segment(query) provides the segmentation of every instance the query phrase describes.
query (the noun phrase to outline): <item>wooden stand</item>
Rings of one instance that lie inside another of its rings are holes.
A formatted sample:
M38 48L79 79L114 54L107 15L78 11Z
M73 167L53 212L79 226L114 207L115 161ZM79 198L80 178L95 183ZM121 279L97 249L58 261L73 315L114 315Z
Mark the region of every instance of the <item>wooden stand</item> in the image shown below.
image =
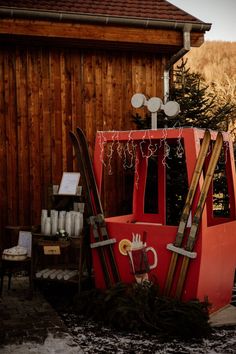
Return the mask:
M57 239L54 240L52 235L49 240L47 236L40 234L33 234L33 257L34 279L37 280L58 281L78 283L78 287L80 290L81 277L82 279L84 262L83 257L83 236L76 238L71 237L67 240Z

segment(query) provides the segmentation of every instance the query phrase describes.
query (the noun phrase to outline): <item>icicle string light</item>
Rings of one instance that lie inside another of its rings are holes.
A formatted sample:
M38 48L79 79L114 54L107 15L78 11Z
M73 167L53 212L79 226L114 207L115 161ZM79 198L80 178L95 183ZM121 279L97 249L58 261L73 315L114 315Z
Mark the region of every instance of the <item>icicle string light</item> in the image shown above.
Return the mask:
M166 141L167 137L167 128L163 128L162 133L162 138L160 139L159 148L161 148L163 142L164 143Z
M162 138L160 140L159 148L163 147L162 146L163 143L164 145L164 153L162 161L162 164L168 168L169 168L168 164L167 164L166 160L170 158L170 147L168 143L167 142L167 128L163 128L162 133Z
M125 160L124 158L124 163L123 165L125 169L131 169L134 165L134 155L136 144L135 146L134 141L132 137L132 131L130 131L129 134L127 142L125 145L124 154ZM129 161L131 162L128 162Z
M150 129L148 132L149 143L148 148L149 153L147 157L149 158L150 157L153 155L154 155L158 148L157 144L153 144L151 138L150 133Z
M119 136L119 132L117 132L117 146L116 150L118 155L120 159L122 159L123 153L123 147L121 143L120 144Z
M108 161L107 165L108 163L108 175L112 175L112 160L114 149L115 141L116 141L115 139L117 134L115 132L112 136L112 141L109 146L109 150L107 154Z
M158 146L157 144L153 144L151 138L150 134L150 130L146 130L143 137L142 138L141 142L139 144L140 149L142 156L142 157L147 159L151 157L151 156L155 154L158 148ZM147 143L147 140L149 140L149 144L147 148L148 153L147 154L145 153L143 148L142 145Z
M168 129L164 127L162 131L162 136L159 142L152 141L151 132L150 130L145 130L142 137L140 141L136 143L132 135L133 131L129 131L128 138L124 143L120 141L120 137L119 132L113 131L112 138L109 145L107 149L107 154L105 162L104 159L105 144L107 144L107 139L103 131L99 132L99 137L98 135L100 150L100 160L104 166L108 168L108 175L112 175L112 159L116 150L119 158L123 160L123 169L129 169L134 168L135 178L135 183L137 187L139 179L138 172L138 166L140 162L137 151L137 147L139 147L142 159L143 158L149 159L152 156L163 146L164 152L162 160L162 164L169 168L167 161L170 157L170 153L171 149L167 141ZM182 144L182 138L183 128L179 126L179 133L177 139L177 148L176 153L178 158L182 158L184 152L184 148Z
M143 144L146 144L146 140L144 139L146 139L147 131L146 129L145 132L142 138L142 139L139 144L140 150L143 158L146 158L147 156L144 151L142 147Z
M170 168L166 161L166 160L170 158L170 147L167 142L167 140L165 140L164 143L164 153L162 161L162 164L168 168Z
M138 189L139 183L139 176L138 169L139 161L137 149L137 144L135 147L135 185L136 189Z
M181 127L179 127L179 134L177 140L177 149L176 153L178 158L182 158L184 153L184 149L182 143L181 143L183 128Z
M103 157L104 155L104 145L106 144L107 140L105 137L103 132L101 130L99 133L99 138L100 154L100 160L102 164L106 167L106 165Z

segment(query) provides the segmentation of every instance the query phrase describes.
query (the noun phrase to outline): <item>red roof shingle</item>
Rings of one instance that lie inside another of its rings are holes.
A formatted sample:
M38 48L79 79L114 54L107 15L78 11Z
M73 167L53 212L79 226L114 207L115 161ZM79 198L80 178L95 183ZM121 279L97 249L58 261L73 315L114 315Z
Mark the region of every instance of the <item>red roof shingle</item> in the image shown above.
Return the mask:
M145 20L168 21L182 22L200 24L205 23L165 0L87 0L28 0L0 0L0 8L10 8L13 10L28 10L38 12L50 12L66 14L76 14L98 16L105 16L113 18L118 17L126 19L140 19Z

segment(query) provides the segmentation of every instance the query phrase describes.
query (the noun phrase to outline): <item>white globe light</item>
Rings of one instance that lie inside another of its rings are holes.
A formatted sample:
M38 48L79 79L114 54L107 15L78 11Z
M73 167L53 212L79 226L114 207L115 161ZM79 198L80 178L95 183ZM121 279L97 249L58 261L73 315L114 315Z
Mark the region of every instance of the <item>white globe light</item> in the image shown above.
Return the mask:
M154 113L160 110L162 105L162 100L160 98L156 97L153 97L149 99L147 103L147 107L150 112Z
M169 117L173 117L174 118L180 111L180 107L178 103L174 101L170 101L166 103L163 108L164 108L164 110L165 114Z
M139 93L137 93L133 95L131 99L131 103L134 108L139 108L143 106L144 106L146 99L146 98L143 94Z

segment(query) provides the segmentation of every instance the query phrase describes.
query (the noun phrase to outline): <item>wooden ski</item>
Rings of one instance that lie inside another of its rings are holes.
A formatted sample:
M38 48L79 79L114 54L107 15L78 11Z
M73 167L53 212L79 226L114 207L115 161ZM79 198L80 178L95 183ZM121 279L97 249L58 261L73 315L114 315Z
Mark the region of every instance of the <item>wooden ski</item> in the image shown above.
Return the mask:
M113 284L119 282L120 278L116 262L113 251L112 244L117 241L114 239L110 239L108 235L103 213L100 197L98 191L93 169L86 138L83 132L80 128L77 128L76 134L69 132L74 146L78 160L79 165L82 166L82 171L81 175L85 185L87 198L86 202L87 206L89 221L91 225L95 242L91 244L91 248L96 248L98 253L106 286L109 287Z
M193 201L198 184L202 171L204 163L208 150L210 144L211 138L210 132L206 129L203 139L195 167L190 185L185 204L180 220L176 237L174 244L167 245L167 248L172 251L173 251L169 267L165 286L164 291L165 296L169 296L171 289L174 275L179 254L180 248L182 244L186 227L188 221L192 206Z
M201 217L205 204L210 185L212 181L214 174L215 169L220 155L223 143L223 138L222 133L219 132L216 139L212 153L207 170L202 188L200 194L195 214L194 213L193 221L188 238L186 246L186 250L189 254L193 253L194 246L196 241L198 229L200 222ZM189 262L192 257L190 257L186 254L183 259L179 277L176 289L176 297L181 298L183 287L186 277Z
M109 261L109 265L111 269L113 280L114 283L120 282L120 277L116 261L114 256L113 249L113 244L117 241L114 239L110 239L107 230L102 206L97 186L92 163L89 152L86 138L82 130L78 126L77 130L77 134L82 146L84 147L84 156L87 163L87 175L90 180L91 185L92 189L94 211L94 217L92 218L92 222L97 224L98 229L102 240L96 245L96 244L91 245L92 248L101 247L106 246L106 249Z
M94 212L93 211L91 195L91 187L89 184L89 182L86 177L86 167L84 159L82 158L83 154L83 151L81 147L77 137L74 133L70 131L69 134L71 140L74 148L78 164L79 169L83 183L84 193L85 202L88 216L92 216ZM111 281L108 268L106 262L104 251L102 249L98 252L101 265L105 283L107 287L109 287L111 283ZM95 238L97 239L99 237L94 227L93 231L94 235L96 232Z

